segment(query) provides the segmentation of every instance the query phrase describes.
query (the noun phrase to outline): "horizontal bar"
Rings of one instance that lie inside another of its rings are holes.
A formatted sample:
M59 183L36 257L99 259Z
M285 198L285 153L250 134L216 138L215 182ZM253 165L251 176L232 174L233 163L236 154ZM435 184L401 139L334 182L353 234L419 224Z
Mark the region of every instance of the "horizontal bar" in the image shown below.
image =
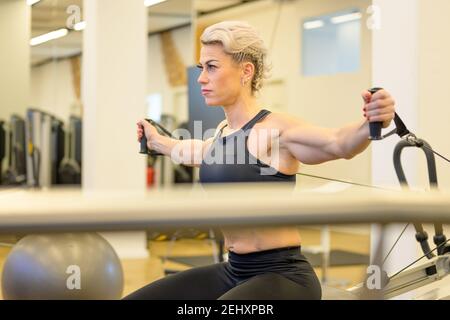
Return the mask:
M259 183L221 186L181 188L144 192L136 192L124 190L108 190L89 192L78 190L35 191L13 190L0 191L0 233L34 232L140 230L191 227L268 226L377 223L385 224L397 222L450 223L450 194L443 192L426 192L367 190L359 188L351 188L344 191L330 193L296 190L272 184L268 185Z

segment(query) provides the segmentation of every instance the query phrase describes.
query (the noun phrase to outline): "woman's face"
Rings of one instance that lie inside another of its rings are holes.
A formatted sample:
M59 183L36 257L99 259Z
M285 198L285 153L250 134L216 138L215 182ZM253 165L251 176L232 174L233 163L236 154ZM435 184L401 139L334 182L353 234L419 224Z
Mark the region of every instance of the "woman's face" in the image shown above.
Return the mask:
M242 72L242 68L232 60L231 56L226 54L223 50L222 45L218 44L212 45L205 45L201 48L199 68L203 69L197 81L201 86L201 92L205 99L206 104L209 106L227 106L235 103L239 96L241 95L243 88L241 84Z

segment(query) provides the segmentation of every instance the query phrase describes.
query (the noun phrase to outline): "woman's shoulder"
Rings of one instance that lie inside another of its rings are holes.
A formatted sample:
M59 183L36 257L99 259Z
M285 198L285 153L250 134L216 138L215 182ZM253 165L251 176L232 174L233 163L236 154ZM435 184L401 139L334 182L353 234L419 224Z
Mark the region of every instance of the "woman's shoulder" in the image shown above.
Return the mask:
M281 112L270 112L265 119L265 125L269 126L273 128L277 128L284 129L291 126L296 125L302 124L304 121L301 119L297 117L287 113Z

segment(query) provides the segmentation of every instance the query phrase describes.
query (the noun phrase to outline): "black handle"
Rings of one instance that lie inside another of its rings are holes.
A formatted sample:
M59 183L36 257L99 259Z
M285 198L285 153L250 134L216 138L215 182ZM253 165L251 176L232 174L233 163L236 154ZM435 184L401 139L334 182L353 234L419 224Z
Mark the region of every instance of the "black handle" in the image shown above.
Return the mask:
M369 140L381 140L382 138L381 132L382 130L382 122L370 122L369 125L370 133ZM384 89L382 88L375 87L368 90L372 95L376 93L378 91Z
M145 135L145 131L144 130L143 137L141 138L140 147L140 153L143 154L148 154L147 140Z
M159 153L153 150L148 150L147 143L147 139L145 135L145 130L143 127L144 132L143 133L143 137L141 138L140 147L140 153L152 156L160 156L164 154L160 153ZM153 120L149 119L144 119L148 122L153 125Z

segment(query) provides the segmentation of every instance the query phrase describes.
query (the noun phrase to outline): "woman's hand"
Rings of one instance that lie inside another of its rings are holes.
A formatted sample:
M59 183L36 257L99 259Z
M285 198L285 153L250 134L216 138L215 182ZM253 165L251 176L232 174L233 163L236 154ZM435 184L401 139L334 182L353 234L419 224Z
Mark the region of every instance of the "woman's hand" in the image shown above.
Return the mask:
M378 91L372 95L369 91L364 91L362 94L365 104L363 109L364 115L369 122L382 122L382 127L386 128L389 126L395 115L395 101L387 91L382 89Z
M160 136L156 128L147 121L145 120L139 120L137 123L137 138L138 142L141 142L142 138L144 135L144 128L145 130L145 134L147 141L147 145L149 149L153 149L151 147L152 142L158 137Z

